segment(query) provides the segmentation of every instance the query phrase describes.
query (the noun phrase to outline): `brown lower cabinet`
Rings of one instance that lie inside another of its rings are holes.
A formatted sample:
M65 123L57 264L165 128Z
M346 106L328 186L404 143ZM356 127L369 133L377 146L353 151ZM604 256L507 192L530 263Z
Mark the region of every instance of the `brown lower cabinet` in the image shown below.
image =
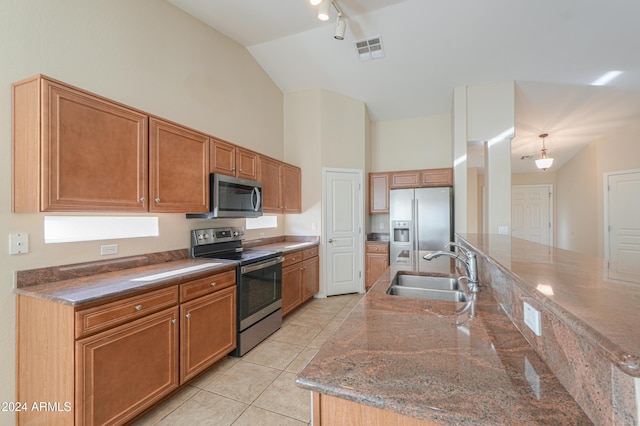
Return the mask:
M366 264L365 277L365 284L367 288L371 287L386 270L389 266L389 242L365 242L365 260Z
M319 291L319 265L318 248L314 247L306 250L301 250L285 255L285 259L283 263L282 282L282 307L283 315L286 315L311 298Z
M151 291L115 301L80 308L22 295L17 295L17 401L44 402L57 409L19 411L16 418L17 424L70 425L114 425L125 424L226 355L236 347L236 304L235 269L181 284Z
M346 425L379 425L392 426L396 425L401 426L435 426L436 424L431 422L414 418L393 412L384 410L331 396L314 392L313 395L313 426Z

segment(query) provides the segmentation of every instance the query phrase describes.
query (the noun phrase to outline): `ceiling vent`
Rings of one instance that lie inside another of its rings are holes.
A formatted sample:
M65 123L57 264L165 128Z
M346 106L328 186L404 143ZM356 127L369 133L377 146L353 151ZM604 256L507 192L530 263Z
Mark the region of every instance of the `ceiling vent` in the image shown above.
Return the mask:
M360 61L364 61L374 59L379 59L385 56L383 49L381 38L380 36L372 37L371 38L358 41L355 42L358 54Z

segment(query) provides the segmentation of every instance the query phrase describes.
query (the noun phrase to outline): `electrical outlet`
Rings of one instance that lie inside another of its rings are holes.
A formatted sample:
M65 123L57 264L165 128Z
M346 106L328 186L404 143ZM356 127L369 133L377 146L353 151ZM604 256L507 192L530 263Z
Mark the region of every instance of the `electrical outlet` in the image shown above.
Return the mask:
M380 230L384 230L384 223L380 223L379 226Z
M507 235L509 234L509 230L508 226L499 226L498 229L498 233L502 235Z
M118 245L116 244L112 244L110 245L101 245L101 254L102 256L107 255L114 255L118 253Z
M541 336L542 329L541 324L541 313L526 302L523 302L524 312L524 322L537 336Z

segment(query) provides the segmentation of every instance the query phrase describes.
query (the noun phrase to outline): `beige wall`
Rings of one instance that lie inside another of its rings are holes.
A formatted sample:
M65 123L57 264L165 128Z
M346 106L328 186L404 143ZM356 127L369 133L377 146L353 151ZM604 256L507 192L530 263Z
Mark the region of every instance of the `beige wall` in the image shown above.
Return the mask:
M640 137L640 122L627 127L620 128L592 142L569 161L556 171L556 222L557 246L563 248L605 258L604 247L604 209L605 203L604 174L608 172L640 169L640 146L637 142Z
M11 214L11 83L37 73L41 73L145 111L220 137L283 160L283 95L245 49L164 1L146 0L55 0L3 1L0 6L0 53L3 65L0 70L0 234L6 243L9 233L24 232L29 234L30 254L8 256L6 248L0 252L0 311L4 317L0 327L0 338L4 346L0 354L0 401L14 401L15 299L12 291L14 271L51 265L73 263L99 259L99 242L43 245L43 214ZM212 221L187 221L182 214L162 214L159 219L160 237L122 240L116 241L121 256L189 247L188 229L214 225ZM13 414L2 412L0 416L0 424L13 424ZM266 231L267 235L281 235L283 231L282 223L278 229ZM215 226L245 223L237 221L215 221ZM248 235L255 238L257 232Z
M596 144L592 143L585 148L569 161L556 171L557 176L556 199L556 246L560 248L597 256L598 251L597 190L598 185L596 169L597 165L596 158Z
M372 172L389 171L452 167L452 153L451 118L449 114L380 122L374 122L371 126Z

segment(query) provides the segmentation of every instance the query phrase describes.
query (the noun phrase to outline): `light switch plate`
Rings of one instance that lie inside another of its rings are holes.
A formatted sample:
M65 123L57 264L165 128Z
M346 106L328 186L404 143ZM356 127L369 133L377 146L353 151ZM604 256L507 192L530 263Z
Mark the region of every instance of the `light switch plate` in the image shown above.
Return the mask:
M498 233L502 235L508 235L509 233L509 227L507 226L499 226L498 229Z
M524 322L537 336L541 336L542 327L541 326L541 313L526 302L523 302L524 312Z
M29 248L28 235L27 233L18 233L14 234L10 234L10 254L24 254L29 252Z

